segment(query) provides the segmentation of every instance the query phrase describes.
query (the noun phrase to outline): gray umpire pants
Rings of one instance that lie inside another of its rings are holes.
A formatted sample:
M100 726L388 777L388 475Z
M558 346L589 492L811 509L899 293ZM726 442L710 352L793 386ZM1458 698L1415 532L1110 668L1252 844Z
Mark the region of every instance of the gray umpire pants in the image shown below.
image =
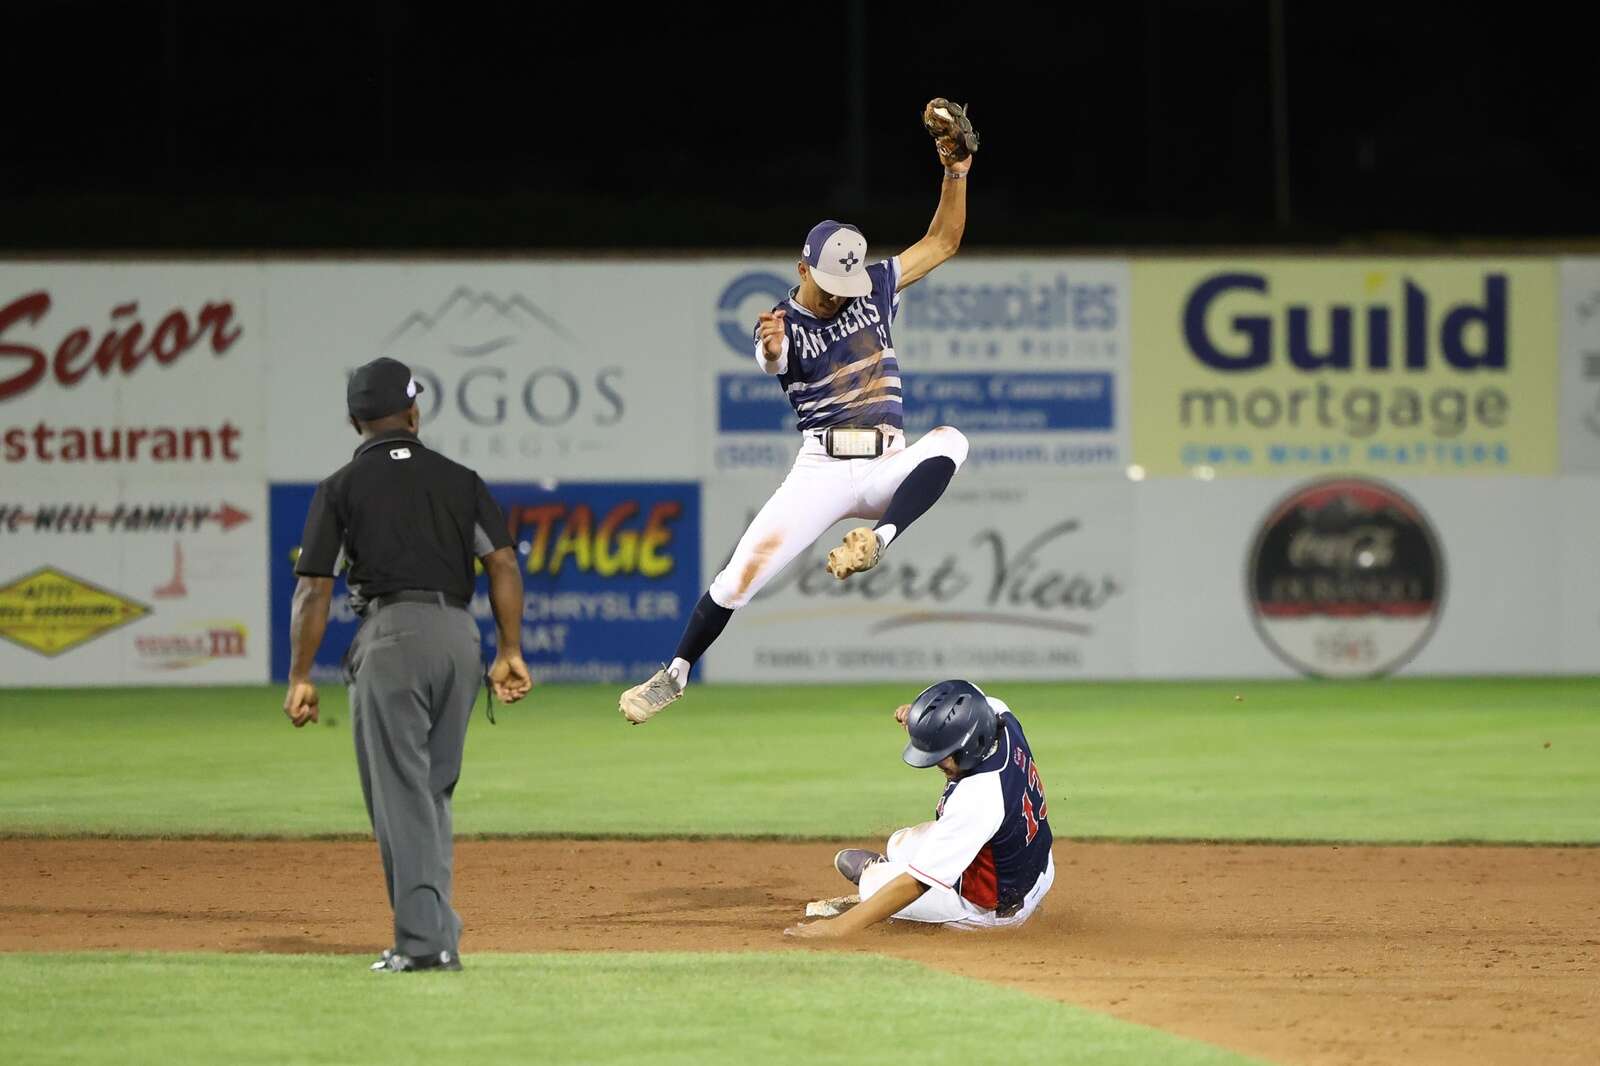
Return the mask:
M466 730L483 675L479 629L466 610L426 603L398 603L372 610L353 641L346 664L356 752L364 800L380 850L394 921L395 949L405 955L424 955L446 950L458 953L461 921L452 907L452 795L460 773Z

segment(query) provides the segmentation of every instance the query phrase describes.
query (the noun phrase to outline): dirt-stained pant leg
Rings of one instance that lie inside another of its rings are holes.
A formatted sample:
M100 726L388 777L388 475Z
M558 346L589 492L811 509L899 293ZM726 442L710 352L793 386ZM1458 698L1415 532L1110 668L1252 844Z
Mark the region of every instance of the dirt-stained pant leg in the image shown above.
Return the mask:
M858 493L852 481L849 463L828 458L809 438L786 479L753 519L724 569L714 578L708 590L712 600L721 607L736 610L746 605L769 581L835 523L854 514L858 507Z
M481 679L481 658L477 628L465 611L409 602L385 608L364 624L352 651L350 696L360 774L368 810L383 860L386 883L395 917L395 946L401 952L412 956L459 949L460 920L450 905L453 875L451 798L460 770L466 728Z

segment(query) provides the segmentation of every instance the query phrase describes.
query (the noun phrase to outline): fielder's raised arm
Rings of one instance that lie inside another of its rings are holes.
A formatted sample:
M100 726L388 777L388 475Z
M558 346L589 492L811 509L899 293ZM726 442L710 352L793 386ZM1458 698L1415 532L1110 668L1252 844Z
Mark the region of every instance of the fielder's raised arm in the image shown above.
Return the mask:
M944 173L939 204L925 236L901 254L898 289L903 290L955 255L960 246L966 223L966 179L979 141L963 106L936 97L924 110L924 126L934 138Z
M827 218L809 229L794 267L799 283L760 317L750 338L752 356L792 407L801 439L791 471L756 515L690 615L672 660L649 678L619 695L619 710L629 723L642 724L684 695L692 668L721 634L735 613L831 526L847 517L877 523L853 527L827 555L827 571L840 581L878 566L886 551L938 501L968 455L968 441L954 425L935 426L914 443L906 441L902 373L894 350L893 323L901 302L898 291L955 253L965 226L965 178L976 141L962 108L937 99L923 119L935 136L946 173L940 206L926 238L900 256L873 261L864 233L854 225Z

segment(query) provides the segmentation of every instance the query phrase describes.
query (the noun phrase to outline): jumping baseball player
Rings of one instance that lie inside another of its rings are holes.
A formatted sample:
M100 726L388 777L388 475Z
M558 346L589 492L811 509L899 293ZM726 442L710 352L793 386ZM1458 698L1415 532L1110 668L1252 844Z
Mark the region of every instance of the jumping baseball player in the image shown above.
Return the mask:
M1034 913L1054 881L1052 837L1043 785L1020 724L1007 706L966 681L950 680L933 685L894 715L909 731L903 761L915 767L938 766L948 781L937 807L935 820L899 830L888 839L885 854L849 848L834 856L837 872L859 886L859 896L828 901L838 916L785 929L785 935L807 938L842 937L889 918L971 929L1002 927L1023 923Z
M965 227L967 177L978 140L962 107L937 98L926 107L923 121L935 140L944 171L940 200L926 236L894 258L869 264L866 240L857 228L828 219L809 232L798 265L799 285L771 311L760 315L754 338L754 357L764 371L777 378L796 414L803 441L791 472L751 523L727 564L695 607L671 663L620 697L619 708L630 723L642 724L682 695L692 668L742 606L828 528L847 516L877 521L851 530L828 556L827 569L840 580L878 565L884 551L941 496L968 453L966 438L954 427L939 426L908 447L903 429L901 380L890 329L904 290L957 253Z

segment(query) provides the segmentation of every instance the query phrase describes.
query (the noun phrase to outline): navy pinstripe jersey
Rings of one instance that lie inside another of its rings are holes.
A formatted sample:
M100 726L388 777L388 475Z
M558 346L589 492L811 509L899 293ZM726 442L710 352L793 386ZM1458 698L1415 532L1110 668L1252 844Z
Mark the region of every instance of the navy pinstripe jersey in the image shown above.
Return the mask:
M796 289L773 309L786 311L786 346L778 378L797 417L797 427L801 432L837 426L852 427L888 426L903 429L901 376L893 348L891 324L899 308L900 261L897 257L867 266L873 287L868 295L850 299L832 319L820 319L795 301Z

